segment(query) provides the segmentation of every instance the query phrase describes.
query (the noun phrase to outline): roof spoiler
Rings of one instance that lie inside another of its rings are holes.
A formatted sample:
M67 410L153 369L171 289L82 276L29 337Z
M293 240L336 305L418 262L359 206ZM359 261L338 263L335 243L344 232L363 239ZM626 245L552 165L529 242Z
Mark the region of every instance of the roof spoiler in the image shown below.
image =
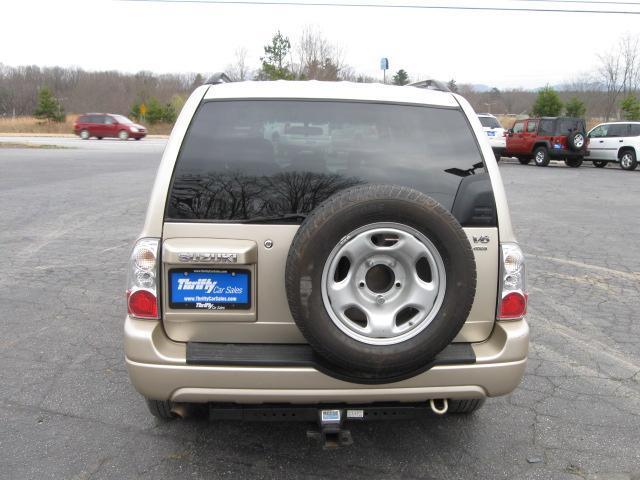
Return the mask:
M232 83L232 81L226 73L222 72L219 72L215 73L210 77L206 80L205 84L208 84L213 85L227 83Z
M433 79L429 79L417 82L408 85L417 88L422 88L439 91L446 92L452 92L443 82Z

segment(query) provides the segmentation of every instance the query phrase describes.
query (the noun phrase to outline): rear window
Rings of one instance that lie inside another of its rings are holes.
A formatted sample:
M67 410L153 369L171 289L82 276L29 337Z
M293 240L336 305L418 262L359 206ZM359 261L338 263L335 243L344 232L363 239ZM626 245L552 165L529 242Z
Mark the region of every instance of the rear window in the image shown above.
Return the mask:
M481 123L483 127L492 128L501 128L501 125L495 117L479 117Z
M407 186L427 193L451 211L461 182L468 177L486 177L485 186L474 187L493 203L493 196L478 145L465 116L460 110L421 106L356 102L267 100L237 100L204 102L195 115L183 142L177 161L168 197L166 217L169 221L257 222L294 214L307 214L328 197L345 188L368 183L381 183Z
M584 121L580 119L575 119L565 118L558 120L558 129L556 133L561 135L565 135L571 132L576 131L585 131Z

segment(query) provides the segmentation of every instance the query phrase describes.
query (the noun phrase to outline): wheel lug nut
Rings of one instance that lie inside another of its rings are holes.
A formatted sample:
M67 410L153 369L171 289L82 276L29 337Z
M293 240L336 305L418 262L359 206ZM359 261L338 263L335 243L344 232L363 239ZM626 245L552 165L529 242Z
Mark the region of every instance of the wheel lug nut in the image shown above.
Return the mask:
M364 288L365 284L365 282L360 282L359 285L360 288Z
M376 299L376 302L380 305L384 304L385 303L385 299L382 295L378 295Z
M396 282L395 286L398 288L402 287L401 286L401 283L400 282Z

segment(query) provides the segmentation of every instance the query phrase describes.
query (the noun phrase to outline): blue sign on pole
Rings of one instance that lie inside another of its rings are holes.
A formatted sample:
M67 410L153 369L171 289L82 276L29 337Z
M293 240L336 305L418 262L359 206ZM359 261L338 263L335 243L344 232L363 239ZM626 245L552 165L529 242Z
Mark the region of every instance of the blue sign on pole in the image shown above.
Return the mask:
M389 62L388 58L382 58L380 62L380 66L381 70L388 70L389 68Z

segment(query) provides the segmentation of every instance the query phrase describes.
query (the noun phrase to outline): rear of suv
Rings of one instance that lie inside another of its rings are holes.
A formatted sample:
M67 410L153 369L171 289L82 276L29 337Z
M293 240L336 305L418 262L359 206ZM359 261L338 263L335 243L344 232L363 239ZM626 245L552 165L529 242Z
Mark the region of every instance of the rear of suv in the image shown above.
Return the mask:
M131 138L138 140L142 139L147 135L147 131L145 127L132 121L123 115L114 114L90 113L88 114L80 115L74 123L74 133L84 140L94 137L100 140L104 138L118 138L121 140L127 140Z
M548 166L551 160L563 160L568 167L580 167L585 157L589 156L588 146L589 140L586 134L585 123L583 119L570 117L542 117L517 120L507 134L505 155L518 158L521 164L527 165L532 159L536 166Z
M370 418L381 411L428 408L436 412L471 413L487 398L510 393L522 379L528 351L524 257L513 234L500 172L481 125L469 104L456 94L416 88L338 82L274 82L210 83L195 90L183 108L166 147L151 195L145 225L133 250L129 267L125 329L126 363L133 385L147 400L151 413L165 419L196 405L207 409L212 417L320 419L324 427ZM278 135L288 124L327 138L293 149L280 149Z
M622 169L631 171L636 169L638 164L637 155L640 150L640 122L612 122L599 124L587 133L590 140L590 159L596 167L601 168L605 167L609 162L618 162Z
M478 117L497 161L506 153L506 131L502 126L497 118L491 114L487 113L479 113Z

